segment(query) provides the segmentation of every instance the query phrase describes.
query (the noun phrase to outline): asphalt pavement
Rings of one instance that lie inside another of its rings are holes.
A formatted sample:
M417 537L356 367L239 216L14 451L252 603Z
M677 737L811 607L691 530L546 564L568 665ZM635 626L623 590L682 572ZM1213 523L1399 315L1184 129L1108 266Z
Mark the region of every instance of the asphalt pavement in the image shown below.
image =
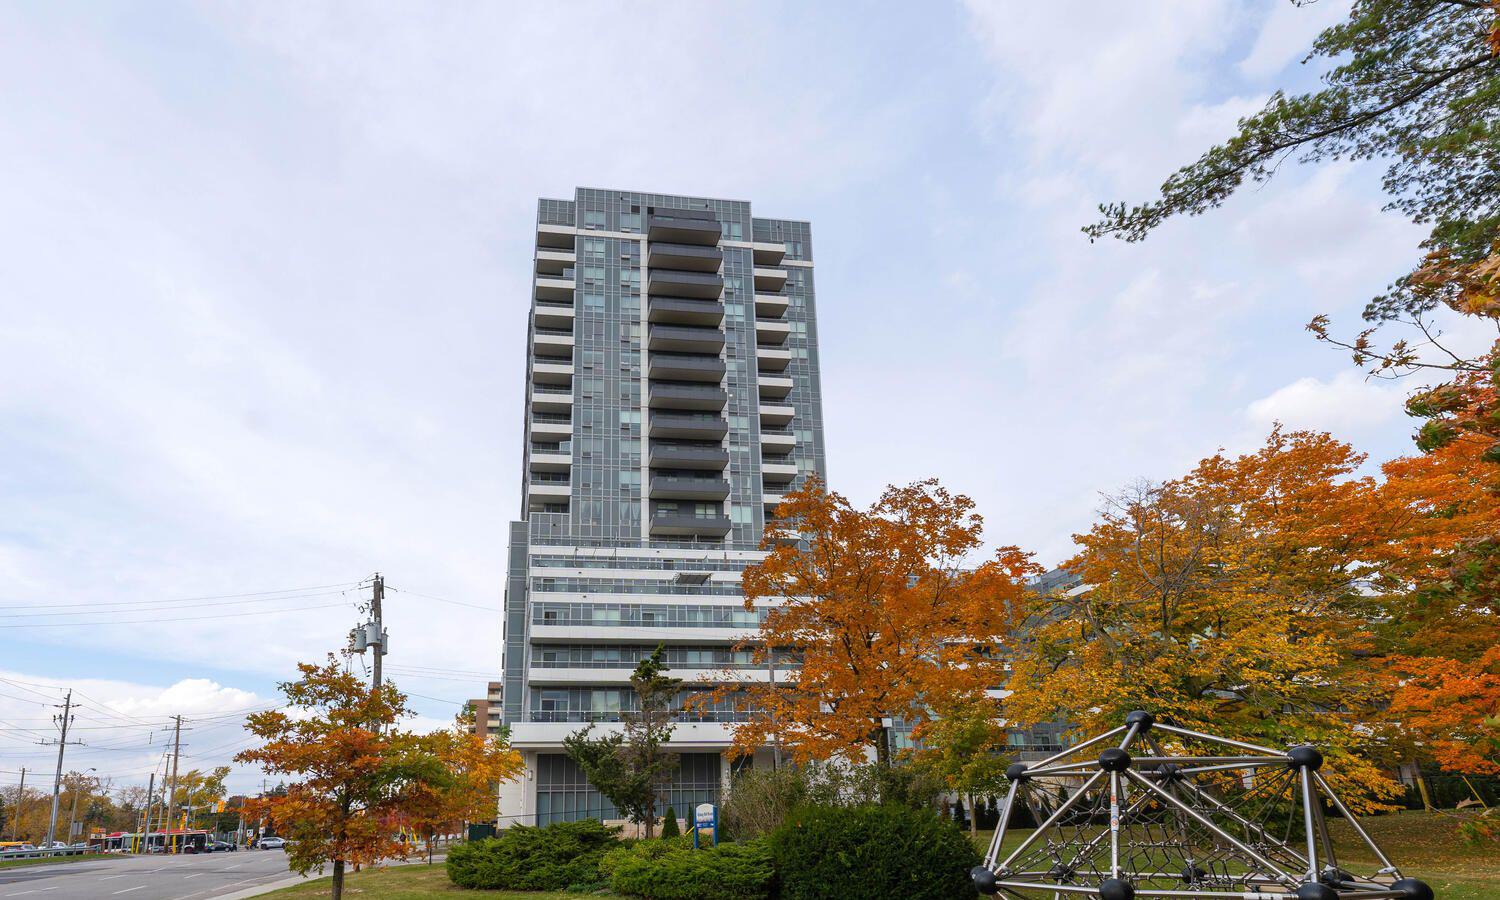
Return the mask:
M106 855L85 861L0 868L0 900L25 897L29 900L206 900L236 894L250 888L297 877L288 870L285 852L277 850L243 850L235 852L173 856L136 856Z

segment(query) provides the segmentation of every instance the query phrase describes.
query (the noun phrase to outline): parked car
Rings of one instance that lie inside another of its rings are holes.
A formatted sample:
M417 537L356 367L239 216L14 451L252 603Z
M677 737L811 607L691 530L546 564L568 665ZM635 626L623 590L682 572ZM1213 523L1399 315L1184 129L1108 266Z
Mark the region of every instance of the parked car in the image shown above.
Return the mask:
M228 852L237 850L237 848L233 843L221 840L217 840L210 843L207 848L211 852Z
M285 849L286 842L283 838L274 836L260 838L257 845L261 849Z

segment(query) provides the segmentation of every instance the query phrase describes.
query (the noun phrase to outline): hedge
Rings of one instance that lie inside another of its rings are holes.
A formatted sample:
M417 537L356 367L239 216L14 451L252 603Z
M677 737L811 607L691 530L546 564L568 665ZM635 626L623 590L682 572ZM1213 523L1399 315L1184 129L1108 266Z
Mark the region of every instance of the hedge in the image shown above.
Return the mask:
M616 829L607 827L597 820L590 819L538 827L513 826L496 837L457 845L449 850L446 865L449 879L460 887L474 889L553 890L601 884L599 862L608 850L616 845Z
M772 835L770 840L783 900L837 900L848 897L899 897L905 900L948 900L977 897L967 872L981 861L978 852L965 835L951 822L942 820L933 810L892 805L847 808L809 807L796 810L785 824Z
M771 851L764 841L733 842L696 850L679 840L640 842L631 847L611 851L601 865L601 870L608 874L610 886L615 892L655 900L763 900L774 895L776 875Z

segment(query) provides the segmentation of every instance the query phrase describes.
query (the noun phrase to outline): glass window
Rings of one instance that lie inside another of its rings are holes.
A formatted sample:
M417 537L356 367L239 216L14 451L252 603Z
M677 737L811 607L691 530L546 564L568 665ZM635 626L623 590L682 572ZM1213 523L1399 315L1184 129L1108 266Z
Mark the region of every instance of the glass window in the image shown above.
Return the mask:
M605 212L600 210L585 210L584 215L584 228L601 229L605 227L607 221Z

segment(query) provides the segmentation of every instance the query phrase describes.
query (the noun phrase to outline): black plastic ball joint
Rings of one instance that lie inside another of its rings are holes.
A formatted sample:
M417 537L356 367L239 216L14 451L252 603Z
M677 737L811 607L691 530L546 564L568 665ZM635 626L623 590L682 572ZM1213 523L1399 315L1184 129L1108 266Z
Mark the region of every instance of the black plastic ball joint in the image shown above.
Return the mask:
M1171 783L1178 781L1184 777L1180 766L1172 763L1166 763L1155 770L1159 781L1164 784Z
M1338 900L1338 892L1327 885L1320 882L1309 882L1302 885L1296 890L1295 895L1299 900Z
M1122 772L1130 768L1132 759L1129 753L1119 748L1109 748L1101 752L1097 762L1102 770L1112 772Z
M1322 755L1315 747L1304 745L1291 748L1287 754L1289 768L1304 768L1310 771L1317 771L1323 763L1324 759Z
M1199 884L1206 876L1207 872L1199 866L1193 865L1188 865L1182 870L1181 879L1186 885L1195 886Z
M1135 889L1131 883L1122 879L1109 878L1102 881L1099 887L1099 897L1103 900L1132 900L1135 896Z
M1059 883L1065 883L1071 881L1076 873L1074 868L1065 864L1059 863L1051 867L1047 877L1052 880Z
M1021 782L1030 778L1027 765L1023 763L1015 763L1006 768L1005 775L1008 780L1015 782Z
M1147 711L1143 710L1134 710L1127 714L1124 721L1127 726L1135 725L1138 726L1138 733L1148 731L1156 722L1154 715Z
M982 894L993 895L999 891L996 874L984 866L976 866L970 871L971 878L977 891Z
M1395 881L1391 886L1392 890L1402 891L1411 900L1434 900L1434 893L1431 887L1421 880L1413 878L1405 878Z
M1332 866L1329 866L1324 868L1320 875L1319 880L1331 887L1338 888L1345 882L1350 881L1354 878L1350 873Z

